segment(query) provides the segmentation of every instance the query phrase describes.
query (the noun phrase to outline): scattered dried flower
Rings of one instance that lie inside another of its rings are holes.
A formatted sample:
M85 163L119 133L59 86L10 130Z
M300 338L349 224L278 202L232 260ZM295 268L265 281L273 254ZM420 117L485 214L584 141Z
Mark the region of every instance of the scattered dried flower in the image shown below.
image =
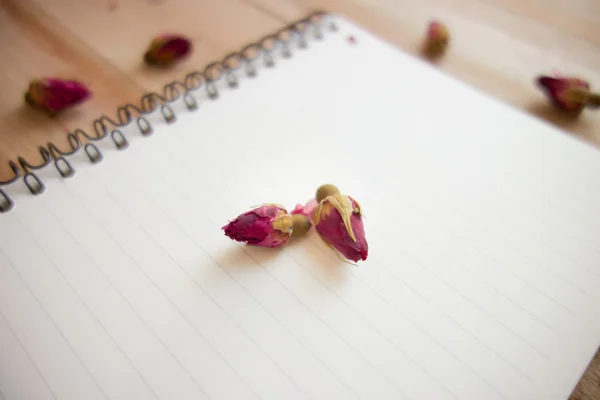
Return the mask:
M449 32L446 26L442 23L437 21L429 22L426 34L425 45L425 52L430 55L435 56L440 55L444 53L449 43L450 37Z
M91 97L91 93L85 85L79 82L71 80L65 80L54 78L45 78L37 80L33 80L30 84L25 96L25 101L32 106L47 111L50 115L54 115L63 110L74 106L83 102Z
M314 224L315 228L321 237L328 245L336 250L348 259L356 262L360 260L366 260L368 255L368 244L365 237L364 227L362 219L363 215L360 205L352 198L346 195L342 195L334 185L323 185L317 191L316 196L316 200L318 207L314 213ZM310 213L310 209L307 204L304 212Z
M299 214L295 215L289 214L284 207L274 204L266 204L240 215L234 220L230 222L222 228L227 236L233 240L246 243L249 245L274 248L286 244L290 237L297 237L302 236L310 230L311 224L309 220L304 216Z
M591 92L589 82L579 78L571 77L561 77L541 76L536 79L538 85L545 93L555 107L573 114L580 114L585 107L592 108L596 108L600 107L600 94Z
M149 47L144 56L145 61L149 64L153 65L166 66L186 58L191 53L192 47L191 41L179 35L167 34L154 38L149 46Z

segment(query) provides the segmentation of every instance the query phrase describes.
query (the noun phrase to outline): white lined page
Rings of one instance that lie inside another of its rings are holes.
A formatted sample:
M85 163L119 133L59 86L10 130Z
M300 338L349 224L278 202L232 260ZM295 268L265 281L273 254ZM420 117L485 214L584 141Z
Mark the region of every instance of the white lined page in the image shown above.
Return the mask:
M176 103L177 122L167 126L158 113L150 117L155 133L142 138L133 126L124 129L130 146L118 151L108 138L98 144L105 160L92 166L83 152L69 158L77 174L62 180L52 165L36 172L47 185L46 193L32 197L20 181L3 189L15 199L15 209L0 215L0 399L43 398L72 399L351 399L483 399L566 398L600 343L600 222L594 207L600 197L600 154L552 128L485 97L396 50L347 21L337 17L340 30L320 41L310 38L307 50L294 49L291 59L277 57L274 69L258 63L258 76L242 79L235 91L218 81L219 98L213 101L199 91L200 109L189 113ZM224 237L220 227L253 204L273 202L292 207L307 200L320 183L334 182L363 205L370 258L356 267L344 263L312 233L280 250L245 247ZM347 35L355 35L357 44L348 44Z
M6 396L10 398L56 399L43 376L28 354L24 349L18 337L9 325L3 315L0 315L1 354L7 359L11 360L10 366L6 363L2 363L2 370L0 374L2 381L0 384L0 393L6 392ZM3 394L0 398L4 399L6 398Z

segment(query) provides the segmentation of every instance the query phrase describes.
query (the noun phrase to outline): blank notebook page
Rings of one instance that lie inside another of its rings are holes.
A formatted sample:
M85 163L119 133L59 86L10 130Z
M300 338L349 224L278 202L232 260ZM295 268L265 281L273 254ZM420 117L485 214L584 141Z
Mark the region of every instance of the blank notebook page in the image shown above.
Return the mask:
M600 343L600 152L546 124L487 97L389 45L343 18L333 17L339 30L324 28L322 41L307 33L307 48L292 47L289 59L276 52L272 68L257 60L255 78L238 69L239 87L229 89L224 78L215 83L219 98L210 100L202 87L195 94L199 110L187 111L180 102L172 105L178 121L168 125L158 112L148 117L155 132L143 137L134 124L122 130L130 145L119 151L109 137L97 144L105 159L93 165L83 151L67 158L77 173L62 179L53 164L36 172L47 190L34 197L21 180L3 189L16 205L0 217L0 400L189 399L567 399ZM345 263L312 232L280 249L248 247L224 237L221 226L256 204L279 203L291 208L308 200L320 184L331 182L362 203L370 258L356 266Z

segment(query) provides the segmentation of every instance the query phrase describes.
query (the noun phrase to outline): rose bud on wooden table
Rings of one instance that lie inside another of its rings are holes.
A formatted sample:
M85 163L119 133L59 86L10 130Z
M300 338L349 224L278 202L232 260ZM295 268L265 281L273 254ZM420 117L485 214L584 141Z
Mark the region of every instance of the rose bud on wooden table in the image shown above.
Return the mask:
M589 82L579 78L573 77L561 77L541 76L536 79L537 85L541 88L552 103L557 108L572 114L577 115L581 113L584 108L600 108L600 94L591 92L591 88Z
M148 49L144 55L144 59L148 64L162 66L167 66L184 59L191 53L192 47L191 41L183 36L171 34L167 34L154 38L150 44Z
M31 81L25 96L25 101L35 108L43 110L53 116L66 109L82 103L91 97L91 93L85 85L77 81L54 78L43 78Z
M447 28L443 23L437 21L433 21L429 23L427 28L424 46L424 52L429 56L436 57L441 55L445 52L447 47L449 43L450 37L449 32Z

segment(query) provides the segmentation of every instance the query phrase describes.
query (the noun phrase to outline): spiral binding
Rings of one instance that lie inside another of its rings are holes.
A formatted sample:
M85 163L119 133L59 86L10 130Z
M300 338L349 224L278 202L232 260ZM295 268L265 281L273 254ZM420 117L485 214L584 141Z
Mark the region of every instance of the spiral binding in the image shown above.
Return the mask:
M63 178L72 177L75 171L65 156L74 154L83 148L91 163L102 162L103 155L94 143L109 136L119 150L128 147L127 137L118 129L130 124L135 118L139 129L144 136L152 133L152 128L145 116L160 108L163 117L168 124L176 120L175 114L169 105L182 97L187 109L191 111L198 108L198 104L190 92L198 90L204 84L208 97L212 99L218 98L219 94L214 82L224 76L229 87L234 88L238 86L238 81L234 72L243 67L247 76L254 77L257 72L254 64L262 54L265 66L273 68L275 61L272 53L279 45L283 58L291 57L291 47L294 41L301 48L307 48L307 35L311 26L314 38L318 40L323 39L323 26L327 12L317 11L308 16L290 24L280 30L244 47L239 51L228 54L221 60L209 64L201 71L189 72L182 81L175 80L165 85L162 94L151 92L142 96L139 107L130 103L118 108L116 121L104 114L92 122L93 134L89 134L80 128L66 134L70 149L63 150L53 143L49 142L46 147L40 146L38 150L42 160L41 164L33 165L22 157L17 157L17 163L9 160L9 166L13 172L13 177L5 181L0 181L0 213L7 212L14 206L14 202L2 188L23 176L24 183L33 195L44 193L45 185L34 172L52 163ZM332 21L327 25L331 31L337 30L336 25Z

